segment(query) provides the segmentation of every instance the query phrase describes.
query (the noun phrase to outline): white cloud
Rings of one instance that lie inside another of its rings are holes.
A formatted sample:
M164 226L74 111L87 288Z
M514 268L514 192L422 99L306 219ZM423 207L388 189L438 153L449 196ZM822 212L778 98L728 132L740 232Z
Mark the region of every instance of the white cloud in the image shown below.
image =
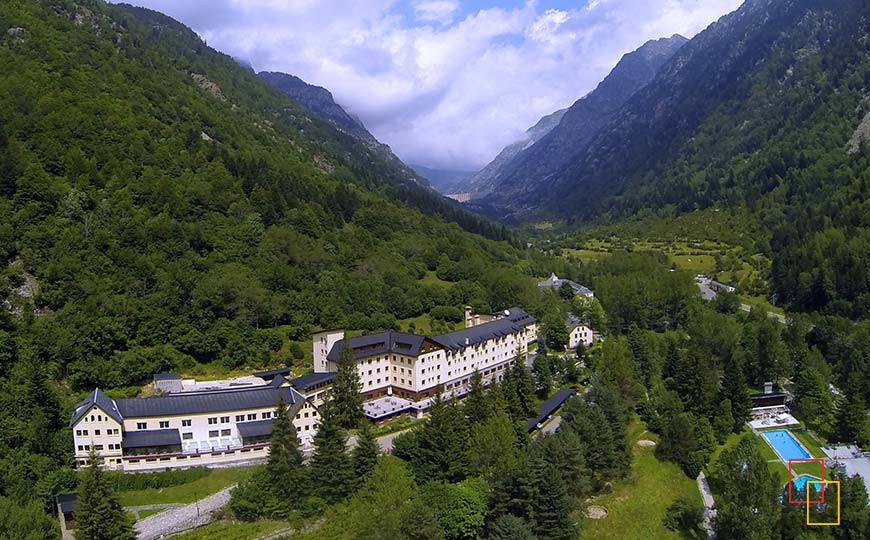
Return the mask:
M438 22L442 24L448 24L453 22L454 14L458 11L460 7L458 2L453 0L418 0L413 5L416 16L419 20L427 22Z
M284 71L330 89L338 102L360 117L371 131L407 162L457 169L481 167L546 113L567 106L593 89L623 55L649 40L678 33L691 37L720 16L738 7L742 0L595 0L573 10L541 10L534 0L514 9L494 7L463 15L456 0L275 0L133 0L138 4L157 9L177 18L201 34L215 48L250 61L256 69ZM404 5L417 19L409 22Z

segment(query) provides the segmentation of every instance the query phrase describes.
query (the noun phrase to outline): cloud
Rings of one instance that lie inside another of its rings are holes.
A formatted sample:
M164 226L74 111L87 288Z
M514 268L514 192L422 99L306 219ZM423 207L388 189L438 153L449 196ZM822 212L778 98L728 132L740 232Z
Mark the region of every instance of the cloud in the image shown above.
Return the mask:
M521 5L505 0L476 1L488 7L469 10L456 0L132 0L137 4L162 11L192 27L214 47L252 63L256 70L284 71L330 89L338 102L362 119L373 134L391 147L406 162L446 168L479 169L542 116L570 104L593 89L623 55L649 40L678 33L690 37L720 16L738 7L742 0L592 0L578 7L545 9L538 4L554 5L554 1L530 0Z
M442 24L448 24L454 21L454 15L460 8L458 1L448 0L419 0L414 3L413 7L416 15L420 21L431 22L438 22Z

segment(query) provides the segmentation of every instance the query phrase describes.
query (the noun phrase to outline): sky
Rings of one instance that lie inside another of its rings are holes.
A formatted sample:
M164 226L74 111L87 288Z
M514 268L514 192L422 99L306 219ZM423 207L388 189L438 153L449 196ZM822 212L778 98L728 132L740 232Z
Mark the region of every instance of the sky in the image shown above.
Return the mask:
M505 146L522 138L523 132L543 116L572 103L595 88L622 56L650 40L679 33L689 38L741 4L742 0L141 0L126 1L171 15L196 31L212 47L250 63L258 71L283 71L330 90L338 103L360 118L370 131L407 163L451 170L479 170Z

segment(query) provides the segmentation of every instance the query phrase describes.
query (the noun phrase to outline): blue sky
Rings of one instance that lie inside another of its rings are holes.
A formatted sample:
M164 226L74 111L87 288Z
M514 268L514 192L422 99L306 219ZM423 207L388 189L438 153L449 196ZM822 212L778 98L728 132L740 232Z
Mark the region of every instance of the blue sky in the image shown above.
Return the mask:
M212 47L250 62L256 70L284 71L331 90L337 102L361 118L371 132L407 162L440 168L471 170L481 168L506 145L515 141L542 116L569 105L596 87L622 55L639 47L646 41L679 33L689 38L741 4L742 0L218 0L126 0L168 14L196 30Z

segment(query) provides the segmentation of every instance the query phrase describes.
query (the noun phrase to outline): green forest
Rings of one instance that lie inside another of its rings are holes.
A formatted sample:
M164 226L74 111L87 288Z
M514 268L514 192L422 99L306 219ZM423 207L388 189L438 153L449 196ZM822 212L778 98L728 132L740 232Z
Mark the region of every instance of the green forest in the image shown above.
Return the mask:
M153 11L90 0L5 0L0 8L0 257L0 492L0 539L55 540L60 532L49 512L54 495L78 490L86 497L83 513L126 520L111 492L138 482L150 488L190 481L205 471L135 480L72 468L71 405L97 386L115 398L137 395L154 373L208 368L221 373L302 363L301 346L313 330L342 327L352 332L407 328L426 317L435 329L451 329L466 304L483 314L517 305L538 317L541 336L533 370L513 369L502 383L485 387L477 380L467 400L437 402L428 418L396 439L393 456L379 456L369 425L362 421L352 373L342 373L343 397L325 410L313 458L305 465L289 420L276 414L270 465L241 482L226 515L245 522L264 518L320 527L300 532L302 538L392 538L400 540L565 540L583 538L587 502L634 481L632 428L656 438L655 458L691 480L705 470L721 507L715 528L721 540L858 540L870 536L866 488L861 480L842 478L845 524L836 530L806 528L793 508L777 504L785 480L772 472L756 440L743 432L751 396L767 381L782 381L794 391L796 416L824 441L870 443L870 272L866 265L868 152L845 153L846 128L870 72L864 49L851 46L863 22L801 26L779 37L784 52L738 83L669 164L651 168L634 195L611 198L601 224L629 229L645 218L660 223L677 213L723 205L725 240L770 263L771 298L791 312L785 325L758 308L744 314L733 297L702 301L692 272L677 270L663 252L618 250L589 263L571 260L441 198L402 165L325 123L175 21ZM581 385L584 393L566 403L559 433L531 438L522 424L553 390ZM842 28L823 53L804 63L775 99L766 92L790 67L789 44L830 34ZM684 538L700 533L698 501L677 499L660 519ZM604 339L589 350L564 351L567 313L590 322ZM553 272L595 289L595 302L573 297L570 291L539 291L534 283ZM728 114L743 99L753 126L748 138ZM117 524L116 538L128 538L130 526ZM351 452L344 445L351 434L360 444ZM83 519L90 531L113 530ZM751 240L734 230L758 232ZM825 106L809 107L821 95Z

